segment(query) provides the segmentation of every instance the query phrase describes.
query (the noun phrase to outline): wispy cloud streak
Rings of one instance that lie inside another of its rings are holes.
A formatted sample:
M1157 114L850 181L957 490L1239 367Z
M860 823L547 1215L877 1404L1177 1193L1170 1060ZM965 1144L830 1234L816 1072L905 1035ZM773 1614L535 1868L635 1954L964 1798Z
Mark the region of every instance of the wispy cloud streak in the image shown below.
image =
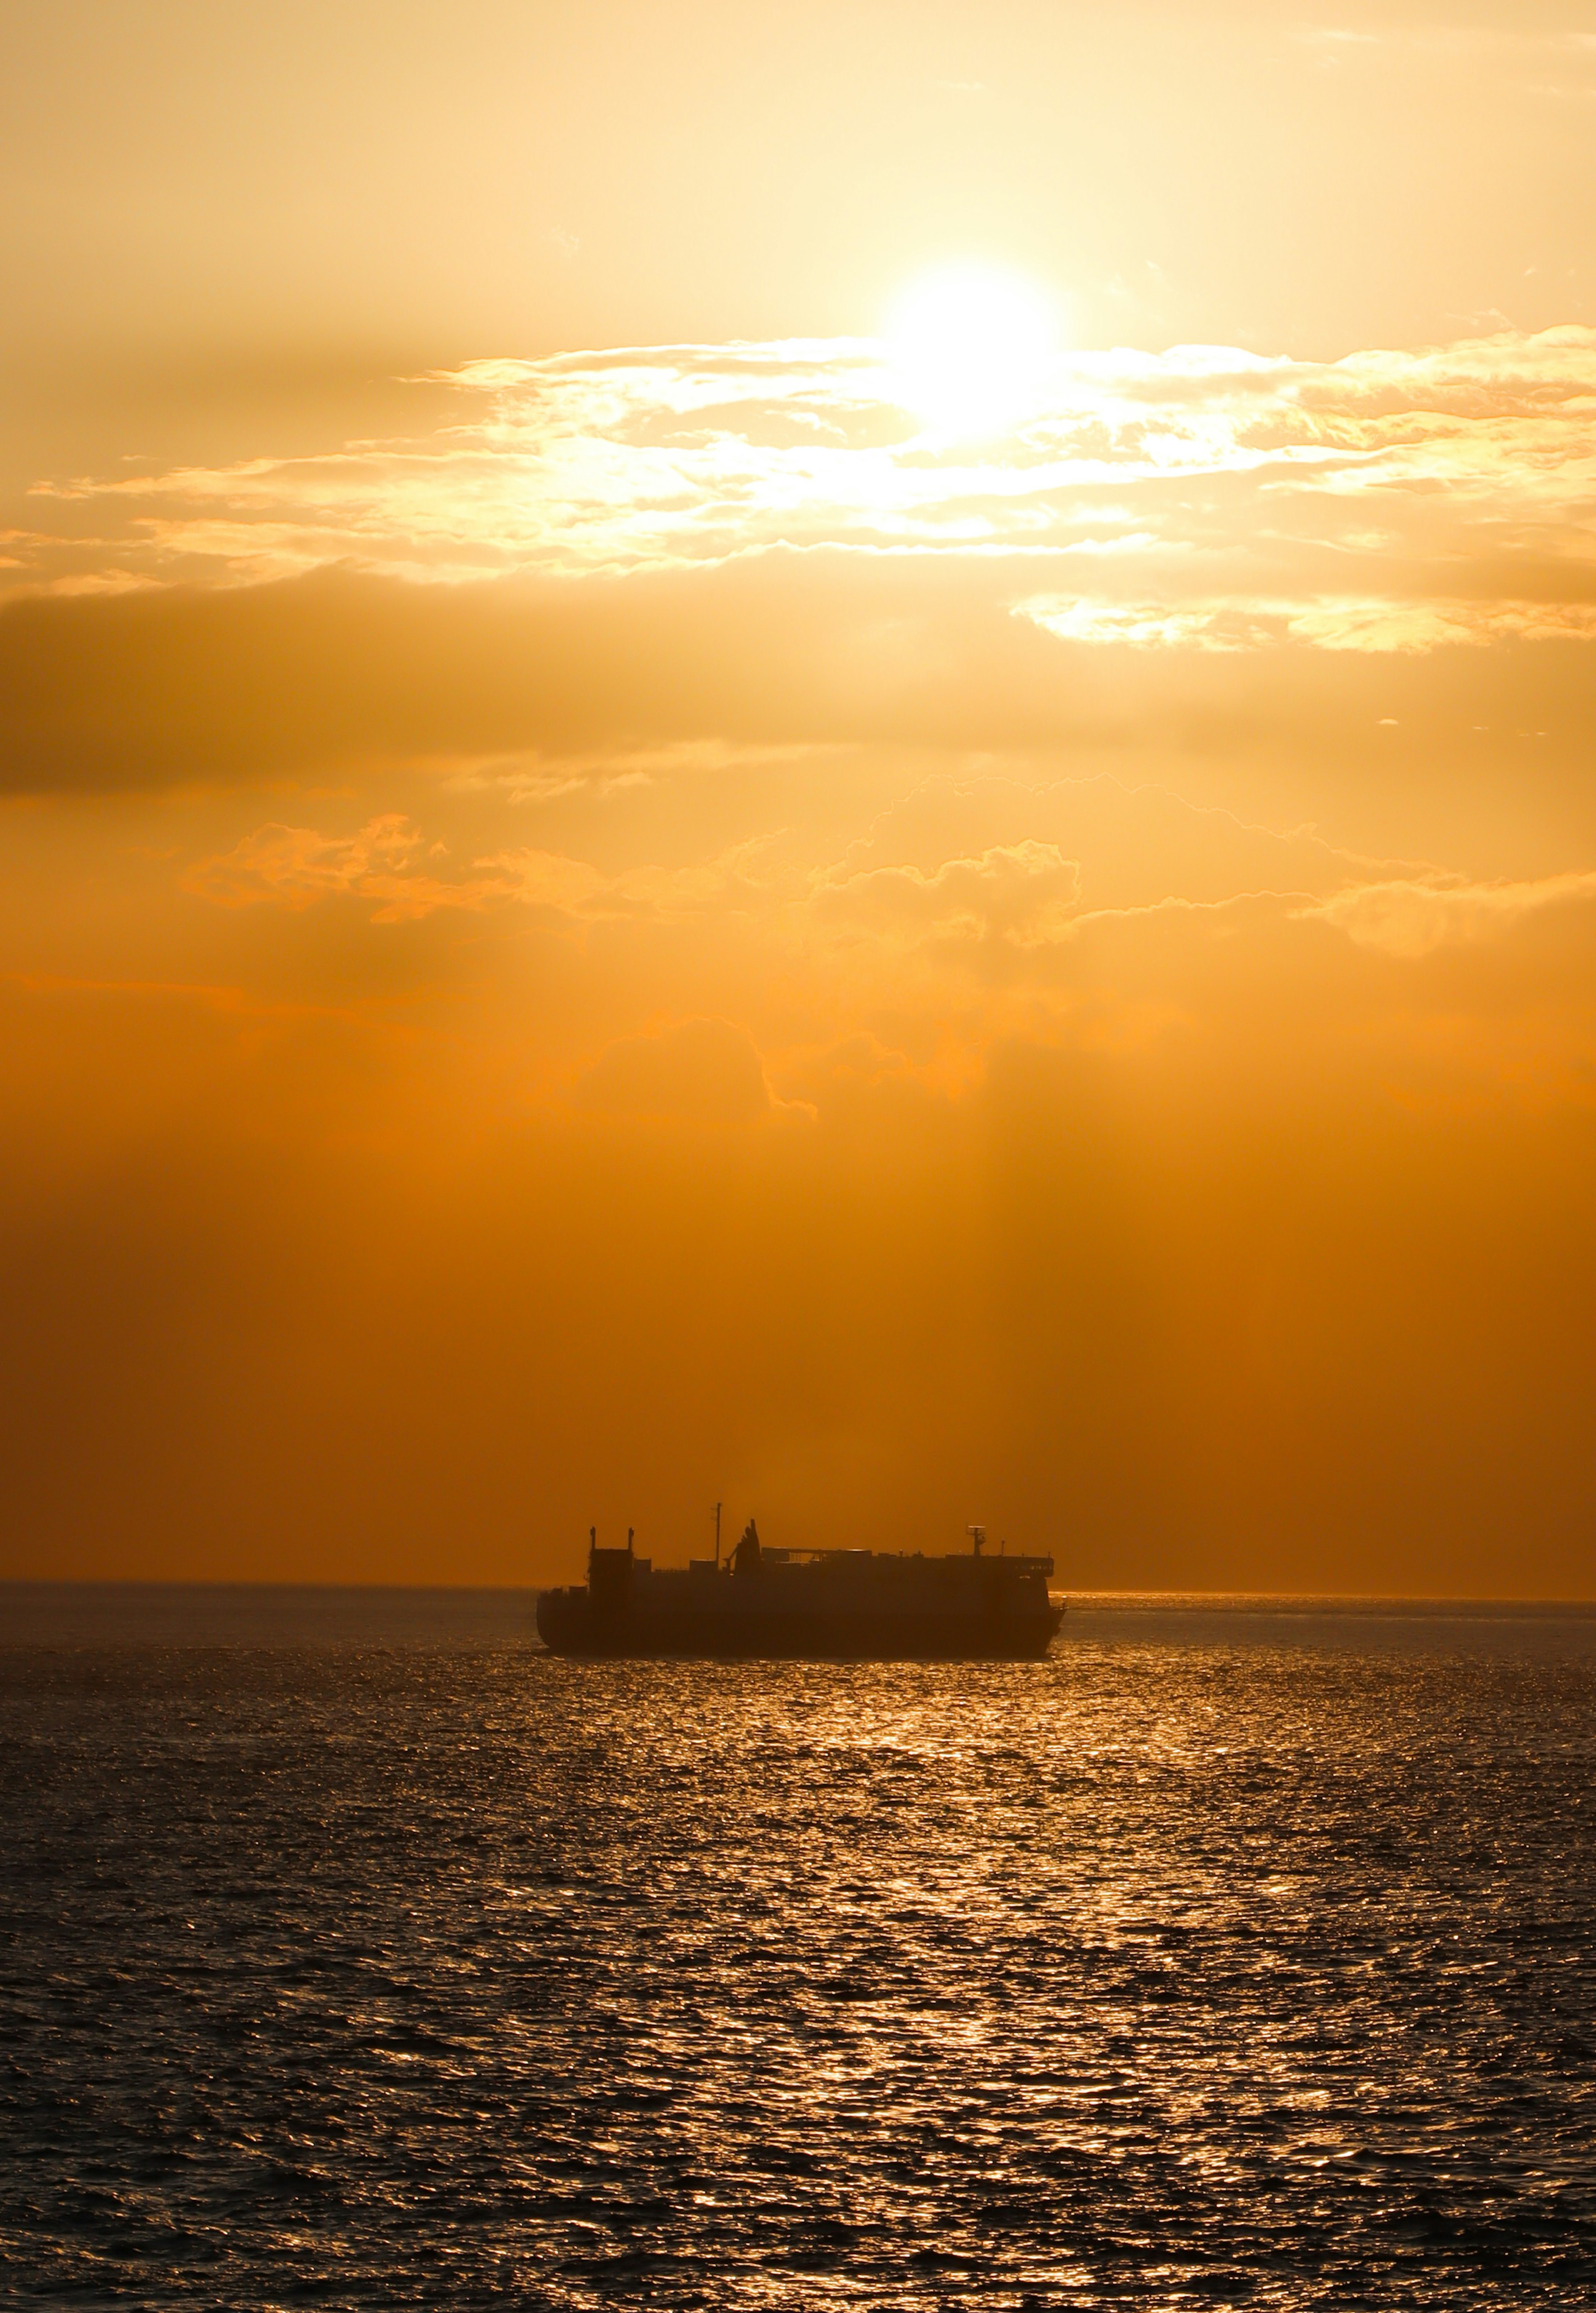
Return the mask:
M335 565L422 582L453 583L527 574L577 578L713 563L776 547L989 561L993 593L1048 629L1078 640L1239 649L1284 638L1331 649L1410 651L1503 637L1596 632L1596 330L1568 326L1530 337L1504 334L1418 353L1365 351L1335 363L1306 363L1210 347L1068 355L1039 379L1030 409L999 438L951 441L920 426L884 347L871 339L656 348L469 365L446 379L460 397L460 422L423 438L348 444L327 454L40 486L37 504L61 506L63 534L13 539L10 585L243 584ZM101 536L90 545L67 539L66 502L90 501Z

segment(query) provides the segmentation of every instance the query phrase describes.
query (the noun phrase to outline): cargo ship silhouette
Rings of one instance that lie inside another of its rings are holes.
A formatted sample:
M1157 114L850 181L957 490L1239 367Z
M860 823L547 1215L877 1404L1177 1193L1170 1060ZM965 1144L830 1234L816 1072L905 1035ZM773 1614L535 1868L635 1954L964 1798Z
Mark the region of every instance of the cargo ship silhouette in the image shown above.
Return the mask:
M684 1656L805 1658L1022 1660L1044 1656L1063 1619L1064 1603L1049 1593L1052 1558L987 1553L985 1529L971 1526L969 1552L940 1556L831 1548L764 1548L751 1518L728 1563L720 1559L716 1556L663 1570L636 1553L631 1530L625 1549L600 1548L591 1529L587 1583L543 1592L537 1606L537 1629L549 1649L557 1654L621 1658Z

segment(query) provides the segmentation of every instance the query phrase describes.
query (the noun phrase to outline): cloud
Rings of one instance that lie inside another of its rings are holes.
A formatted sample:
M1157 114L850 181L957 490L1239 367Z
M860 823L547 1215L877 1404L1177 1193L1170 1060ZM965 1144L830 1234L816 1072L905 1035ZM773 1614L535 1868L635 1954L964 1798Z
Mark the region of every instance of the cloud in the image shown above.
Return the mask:
M1023 950L1063 937L1069 928L1079 889L1079 868L1053 844L1028 840L1012 846L994 846L976 857L948 859L929 874L914 866L832 869L816 879L812 903L824 920L875 936L916 940L996 942Z
M1263 597L1213 600L1176 610L1156 602L1117 602L1041 595L1016 603L1015 612L1064 640L1091 645L1117 644L1144 651L1173 647L1232 654L1287 641L1302 642L1324 650L1387 655L1425 653L1447 646L1479 646L1501 639L1596 639L1596 603L1443 598L1425 602L1375 597L1322 596L1310 603Z
M934 892L951 863L976 863L979 857L1050 871L1056 859L1069 862L1075 884L1069 901L1094 910L1144 908L1173 897L1210 904L1265 889L1328 897L1353 883L1424 874L1426 863L1371 858L1331 843L1311 826L1281 831L1250 822L1226 807L1195 805L1161 782L1105 773L1039 778L995 768L931 774L873 819L869 830L819 881L821 893L855 883L869 890L868 870L912 867L921 885ZM1042 875L1032 872L1022 886L1051 908L1065 893L1046 893Z
M182 875L183 889L229 910L270 902L297 913L329 897L372 901L371 921L381 924L417 919L443 909L473 910L509 901L577 922L665 922L745 904L766 905L776 892L775 879L759 865L768 845L759 838L732 848L720 856L675 868L645 864L608 874L583 858L525 846L473 859L469 872L451 877L433 873L447 847L426 839L403 814L384 814L347 836L275 822L255 830L225 852L201 858Z
M1404 958L1418 958L1439 947L1500 936L1525 919L1551 910L1596 903L1596 872L1562 874L1531 881L1475 882L1403 879L1355 885L1298 914L1335 925L1356 944Z
M669 778L672 750L695 750L703 763L751 749L905 745L957 757L969 751L1116 754L1278 747L1289 760L1350 762L1381 715L1460 715L1465 725L1582 730L1589 721L1590 647L1572 625L1533 641L1504 629L1467 673L1428 652L1319 649L1282 631L1269 649L1134 648L1130 636L1073 641L1013 613L1010 601L1035 599L1039 564L1017 565L996 592L987 562L775 553L706 568L566 583L515 579L468 587L425 587L330 570L284 584L214 591L190 587L71 601L26 598L0 608L0 792L35 793L206 787L374 775L402 762L440 779L503 775L532 796L606 776Z
M500 877L494 886L529 905L586 920L667 920L765 902L773 889L771 875L759 869L760 856L768 848L763 840L756 838L702 861L675 867L645 864L607 875L583 861L545 851L526 849L501 853L477 863Z
M1055 632L1083 642L1253 650L1292 639L1330 650L1420 651L1507 634L1590 634L1596 611L1596 330L1571 325L1526 336L1508 330L1419 352L1371 350L1318 364L1202 346L1061 355L1008 436L975 444L929 435L907 414L887 351L873 340L797 340L732 347L671 347L466 365L444 381L460 395L460 421L428 436L332 447L320 454L40 486L39 530L14 541L13 589L145 584L237 586L338 568L453 587L497 577L582 579L708 567L778 548L974 562L993 606L1022 604ZM103 536L74 534L89 506Z
M352 836L329 836L310 829L272 823L252 832L226 853L201 860L182 879L188 891L230 909L268 901L297 911L331 895L376 901L372 920L383 923L418 919L443 908L476 908L490 898L508 896L514 888L506 877L447 881L427 873L417 864L425 839L400 814L377 816Z

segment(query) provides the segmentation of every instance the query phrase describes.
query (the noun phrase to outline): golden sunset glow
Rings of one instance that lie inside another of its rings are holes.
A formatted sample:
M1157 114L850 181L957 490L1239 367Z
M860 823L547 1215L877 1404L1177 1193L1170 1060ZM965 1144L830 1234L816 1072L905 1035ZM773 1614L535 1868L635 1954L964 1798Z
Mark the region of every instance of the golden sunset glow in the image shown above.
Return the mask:
M1067 1585L1588 1593L1596 1541L1596 771L1595 53L1574 15L1364 8L1321 25L1275 6L798 11L460 9L90 10L15 10L0 56L8 395L0 554L0 980L12 1571L420 1580L564 1579L595 1518L684 1557L714 1500L776 1539L955 1544L972 1518L1054 1555Z

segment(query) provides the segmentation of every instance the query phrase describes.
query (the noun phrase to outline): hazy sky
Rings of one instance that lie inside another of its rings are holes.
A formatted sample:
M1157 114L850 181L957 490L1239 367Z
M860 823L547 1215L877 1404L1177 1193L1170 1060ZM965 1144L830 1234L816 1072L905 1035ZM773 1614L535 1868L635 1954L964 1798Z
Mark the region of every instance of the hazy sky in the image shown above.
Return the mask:
M907 5L9 4L0 11L0 979L6 1572L534 1581L576 1568L590 1522L671 1559L700 1549L716 1497L771 1539L956 1547L968 1522L1056 1555L1064 1583L1576 1594L1596 1589L1596 11L1574 7Z

